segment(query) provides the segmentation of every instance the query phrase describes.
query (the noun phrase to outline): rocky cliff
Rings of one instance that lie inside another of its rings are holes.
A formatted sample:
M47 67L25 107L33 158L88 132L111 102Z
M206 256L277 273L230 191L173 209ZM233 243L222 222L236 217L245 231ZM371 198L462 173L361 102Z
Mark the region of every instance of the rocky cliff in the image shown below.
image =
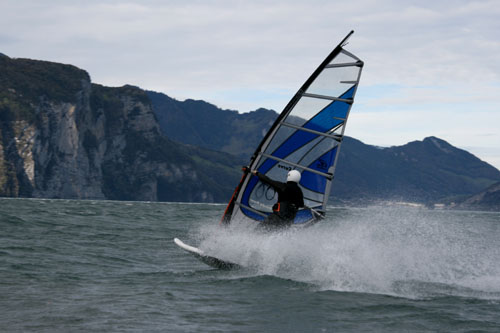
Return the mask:
M148 96L141 89L131 86L112 88L92 84L88 73L73 66L25 59L12 59L1 55L0 60L0 195L17 197L118 199L122 200L201 201L206 202L225 201L239 178L237 165L241 162L226 154L206 150L173 142L162 135Z

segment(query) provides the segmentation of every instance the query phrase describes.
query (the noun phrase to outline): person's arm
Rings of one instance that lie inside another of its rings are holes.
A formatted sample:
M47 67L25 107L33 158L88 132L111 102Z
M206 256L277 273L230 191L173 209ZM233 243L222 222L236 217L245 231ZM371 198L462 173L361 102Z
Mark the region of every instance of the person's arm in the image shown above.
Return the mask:
M269 185L275 189L277 191L283 191L287 185L284 183L273 180L265 175L255 170L251 173L259 177L260 180L265 183Z

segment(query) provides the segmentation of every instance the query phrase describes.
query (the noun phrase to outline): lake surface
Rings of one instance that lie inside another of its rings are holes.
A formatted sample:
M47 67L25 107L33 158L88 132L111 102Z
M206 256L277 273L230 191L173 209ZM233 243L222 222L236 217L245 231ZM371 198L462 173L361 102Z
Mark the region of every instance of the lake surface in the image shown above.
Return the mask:
M227 229L217 226L225 207L221 205L61 200L0 199L0 332L82 332L95 331L118 332L138 331L151 332L396 332L409 331L500 332L500 213L456 211L436 211L405 207L329 208L327 219L309 228L274 234L255 233L250 227L235 225ZM174 237L247 267L236 271L213 270L179 248L171 241Z

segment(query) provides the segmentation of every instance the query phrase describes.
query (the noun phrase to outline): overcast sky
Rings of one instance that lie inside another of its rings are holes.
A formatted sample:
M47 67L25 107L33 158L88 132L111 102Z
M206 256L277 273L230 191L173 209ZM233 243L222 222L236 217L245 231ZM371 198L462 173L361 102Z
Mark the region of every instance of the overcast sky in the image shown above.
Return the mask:
M89 72L93 82L109 86L129 84L164 93L179 100L188 98L205 100L222 108L246 112L262 107L281 111L291 97L337 43L351 30L356 30L346 48L364 61L365 65L346 133L368 144L384 146L400 145L429 136L436 136L468 151L500 169L500 1L477 1L441 0L437 1L377 0L345 1L164 1L156 0L142 1L0 0L0 52L12 57L38 59L73 64Z

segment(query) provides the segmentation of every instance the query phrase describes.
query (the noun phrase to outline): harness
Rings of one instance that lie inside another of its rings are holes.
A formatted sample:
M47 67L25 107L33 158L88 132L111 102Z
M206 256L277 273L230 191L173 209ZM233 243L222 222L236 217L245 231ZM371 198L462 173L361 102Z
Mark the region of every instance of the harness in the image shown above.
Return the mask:
M281 219L286 220L293 220L298 210L296 206L292 203L286 201L284 202L279 202L273 205L273 212L281 218Z

